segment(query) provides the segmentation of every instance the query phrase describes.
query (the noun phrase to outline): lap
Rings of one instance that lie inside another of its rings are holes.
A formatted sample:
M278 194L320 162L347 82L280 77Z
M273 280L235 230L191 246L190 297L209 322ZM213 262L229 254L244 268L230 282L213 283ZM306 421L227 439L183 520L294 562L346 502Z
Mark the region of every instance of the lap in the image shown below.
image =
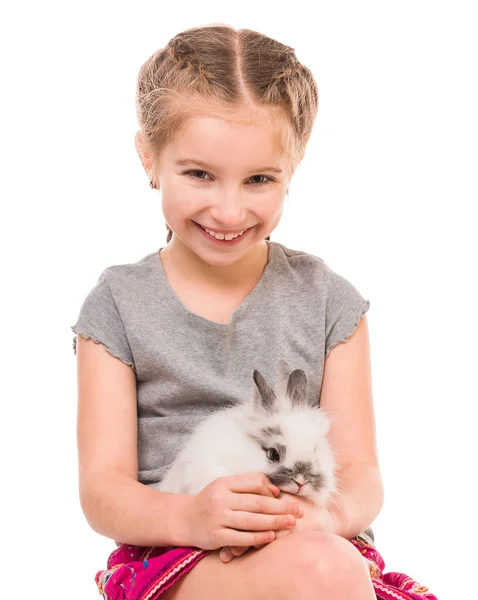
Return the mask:
M212 552L201 560L196 566L176 583L162 594L161 600L202 600L206 597L211 600L261 599L273 594L277 600L294 598L303 586L310 585L311 579L315 577L323 583L325 589L341 578L341 573L347 573L347 578L355 572L366 581L369 579L367 568L360 554L349 541L336 535L323 532L295 532L280 538L260 549L251 549L246 553L228 563L223 563L219 557L219 551Z

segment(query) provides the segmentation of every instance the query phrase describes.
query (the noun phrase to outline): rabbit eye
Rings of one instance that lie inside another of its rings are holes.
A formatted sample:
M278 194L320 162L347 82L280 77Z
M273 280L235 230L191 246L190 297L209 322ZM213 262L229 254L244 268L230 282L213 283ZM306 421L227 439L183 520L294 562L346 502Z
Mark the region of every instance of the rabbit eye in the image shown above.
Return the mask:
M273 462L280 462L280 455L278 451L274 448L268 448L270 449L266 449L266 452L267 458Z

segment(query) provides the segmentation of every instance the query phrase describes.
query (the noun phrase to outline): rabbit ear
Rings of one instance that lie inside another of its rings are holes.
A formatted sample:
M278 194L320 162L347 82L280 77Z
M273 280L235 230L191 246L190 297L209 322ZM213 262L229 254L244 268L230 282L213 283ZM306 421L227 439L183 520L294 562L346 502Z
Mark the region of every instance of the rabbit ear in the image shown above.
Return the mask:
M268 412L273 412L275 408L276 396L272 388L267 383L258 370L253 370L253 378L256 385L254 389L254 403L256 408L261 406Z
M308 402L308 389L307 379L304 371L300 369L296 369L289 376L287 387L287 396L293 406L306 406Z

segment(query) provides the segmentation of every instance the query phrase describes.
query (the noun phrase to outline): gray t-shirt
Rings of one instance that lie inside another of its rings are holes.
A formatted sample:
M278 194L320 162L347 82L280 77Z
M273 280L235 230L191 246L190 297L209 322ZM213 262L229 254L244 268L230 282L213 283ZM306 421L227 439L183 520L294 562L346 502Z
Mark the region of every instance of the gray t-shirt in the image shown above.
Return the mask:
M70 328L77 334L103 344L108 352L133 368L137 383L138 451L138 480L147 486L158 482L197 423L219 405L233 405L250 397L253 389L252 371L257 368L272 387L282 385L294 369L303 369L308 377L310 398L320 397L325 357L337 344L347 340L355 330L361 317L371 306L350 282L332 270L321 258L300 250L292 250L277 242L268 241L268 262L259 281L245 300L233 313L229 323L216 323L192 312L179 300L166 277L158 250L133 263L110 266L104 270L82 304L77 322ZM73 340L73 348L76 355L76 335ZM370 527L365 533L374 538Z

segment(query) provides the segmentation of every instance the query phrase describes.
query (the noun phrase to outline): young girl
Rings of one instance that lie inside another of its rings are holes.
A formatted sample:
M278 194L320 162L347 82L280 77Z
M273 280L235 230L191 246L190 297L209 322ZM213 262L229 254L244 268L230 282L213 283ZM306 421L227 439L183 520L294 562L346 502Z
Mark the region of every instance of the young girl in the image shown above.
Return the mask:
M383 492L376 451L366 312L370 306L353 285L329 267L321 258L270 240L270 235L279 223L291 178L305 151L318 109L318 90L311 72L297 60L293 49L256 32L222 25L192 28L177 35L143 64L137 83L137 112L140 126L135 143L152 188L160 191L168 230L167 245L134 263L107 267L85 299L73 331L79 383L78 437L81 508L94 531L118 541L105 566L95 577L100 594L106 599L151 600L238 599L365 600L377 598L437 598L403 573L383 574L384 562L375 547L371 525L382 507ZM329 438L339 466L340 498L333 510L319 510L292 493L282 492L261 473L219 477L196 495L163 493L153 489L200 420L220 406L242 402L252 394L251 373L257 368L273 386L298 367L307 373L310 395L333 417Z

